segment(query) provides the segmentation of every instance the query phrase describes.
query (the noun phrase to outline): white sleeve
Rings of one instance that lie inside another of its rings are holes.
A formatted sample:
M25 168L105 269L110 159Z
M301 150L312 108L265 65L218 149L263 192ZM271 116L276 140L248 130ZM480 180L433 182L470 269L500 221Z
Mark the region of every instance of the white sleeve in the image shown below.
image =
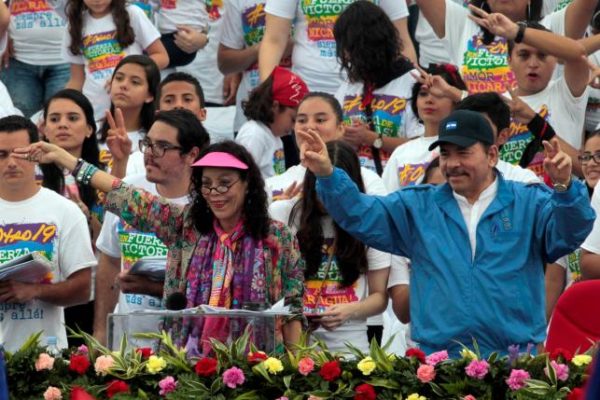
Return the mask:
M299 0L267 0L265 9L266 13L271 14L275 16L292 20L295 18L296 12L298 5Z
M344 103L344 98L349 86L347 82L344 82L338 89L334 95L334 96L342 108L343 111Z
M590 87L587 85L581 96L577 97L574 96L569 88L564 76L559 78L552 90L551 95L556 94L561 100L559 104L561 107L560 114L567 118L571 125L576 126L578 122L585 118L585 112L590 92ZM565 132L559 131L555 124L554 128L558 136L577 149L581 147L583 143L582 131L578 131L578 129L569 129Z
M391 254L380 251L373 248L367 248L367 252L366 257L367 255L368 270L373 271L382 269L390 267L391 263Z
M384 196L388 194L388 192L381 177L371 170L367 168L361 167L361 174L365 188L365 193L371 195L379 195Z
M567 270L568 268L568 255L565 255L558 259L555 263L559 265L564 269Z
M404 18L408 17L409 13L406 1L390 0L381 0L379 5L392 21L395 21Z
M387 162L382 175L382 179L385 186L389 193L391 193L400 189L400 186L398 176L398 153L400 146L394 150L394 151Z
M596 254L600 254L600 218L597 217L594 222L593 228L589 235L581 246L583 249ZM595 190L592 196L591 205L595 212L598 217L600 214L600 190Z
M235 140L235 142L245 147L252 156L261 171L265 171L268 167L272 165L272 155L268 153L268 149L271 147L267 139L266 135L253 129L254 124L250 121L241 127Z
M462 6L450 0L446 0L445 31L445 37L439 39L443 39L448 49L448 53L455 64L458 63L458 53L461 51L464 31L467 29L467 24L476 24L469 19L468 20L469 11Z
M287 200L282 200L274 202L270 205L268 210L270 217L274 220L279 221L290 227L289 218L293 207L297 200L291 199Z
M399 285L408 285L410 281L410 271L409 273L410 260L407 258L395 255L392 255L391 267L389 276L388 281L388 288L390 288Z
M244 35L241 22L241 11L238 0L225 1L225 10L220 30L220 43L229 48L234 49L243 49L245 46Z
M565 29L566 11L568 7L566 7L561 10L553 12L546 16L542 19L541 24L554 33L558 35L565 36Z
M61 55L65 62L67 63L83 65L85 64L85 60L83 54L75 55L71 52L69 48L71 44L71 37L69 33L70 26L68 23L65 27L61 48Z
M73 204L73 208L70 204L62 206L71 208L65 214L63 231L60 239L58 259L58 263L62 278L65 279L77 271L95 266L97 262L92 247L90 235L86 218L81 210Z
M118 228L119 218L112 213L106 211L101 230L97 239L96 244L97 249L109 256L115 258L121 258L121 250L118 235Z
M150 45L160 38L161 35L157 29L146 15L143 10L136 6L130 5L126 7L130 17L130 22L135 35L135 40L143 49L147 49Z

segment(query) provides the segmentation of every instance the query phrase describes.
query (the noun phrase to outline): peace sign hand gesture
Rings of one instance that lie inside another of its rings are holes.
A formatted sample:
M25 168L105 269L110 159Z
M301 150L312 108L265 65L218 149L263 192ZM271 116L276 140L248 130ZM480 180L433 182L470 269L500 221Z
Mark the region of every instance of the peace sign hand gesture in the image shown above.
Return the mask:
M109 125L107 140L106 141L114 162L122 162L126 163L132 148L132 143L128 135L125 125L124 117L120 108L116 108L114 118L109 109L106 112L106 120Z
M571 180L572 164L572 160L566 153L561 150L560 144L558 138L554 138L549 141L543 141L545 156L543 163L544 169L554 184L563 184L568 186Z
M519 28L517 24L504 15L499 13L488 13L480 8L470 5L469 8L475 15L467 15L470 19L482 27L486 29L495 35L503 37L509 40L514 40L518 33Z

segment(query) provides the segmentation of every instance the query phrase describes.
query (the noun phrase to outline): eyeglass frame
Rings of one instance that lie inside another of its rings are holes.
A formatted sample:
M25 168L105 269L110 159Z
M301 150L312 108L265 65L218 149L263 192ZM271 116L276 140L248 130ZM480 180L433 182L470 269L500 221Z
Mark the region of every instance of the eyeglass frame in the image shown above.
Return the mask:
M231 188L232 186L241 181L241 179L238 179L233 182L229 183L229 185L220 184L220 185L214 187L212 186L207 186L201 185L200 190L201 194L204 196L208 196L212 193L213 189L217 194L224 194L228 192ZM223 191L218 189L220 188L225 188L225 190ZM207 194L204 190L208 190Z
M165 153L170 150L177 150L181 153L183 153L183 149L181 146L177 146L167 142L162 142L158 141L153 143L149 138L139 139L138 146L142 153L145 153L147 149L150 149L150 153L156 158L160 158L164 157ZM158 155L155 149L160 149L162 152L162 154Z
M597 153L589 154L585 153L578 156L578 160L583 164L587 164L588 163L593 159L596 164L600 164L600 152L595 152Z

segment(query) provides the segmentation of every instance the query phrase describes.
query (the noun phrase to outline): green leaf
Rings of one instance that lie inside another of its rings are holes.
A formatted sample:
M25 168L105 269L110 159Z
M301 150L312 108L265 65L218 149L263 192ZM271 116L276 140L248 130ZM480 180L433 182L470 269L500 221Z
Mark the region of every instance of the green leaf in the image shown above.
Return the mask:
M286 389L290 389L291 382L293 375L288 375L283 377L283 382L286 388Z
M367 381L367 383L371 384L373 386L378 387L382 387L384 388L397 390L401 388L400 384L398 382L391 379L385 378L381 378L375 377L377 378L372 378Z

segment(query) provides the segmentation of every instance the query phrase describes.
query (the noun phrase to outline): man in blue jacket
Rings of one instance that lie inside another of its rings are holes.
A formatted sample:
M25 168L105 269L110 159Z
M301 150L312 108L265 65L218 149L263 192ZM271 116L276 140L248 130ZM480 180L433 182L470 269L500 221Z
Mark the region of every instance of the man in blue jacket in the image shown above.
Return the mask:
M374 248L411 258L410 308L413 338L427 353L446 349L456 355L462 344L470 345L475 338L483 355L496 351L505 354L510 345L540 344L544 339L546 327L543 266L576 249L591 230L595 215L589 204L584 186L580 182L571 180L571 159L561 150L557 140L545 143L545 169L554 183L554 190L540 184L524 184L505 180L495 167L498 160L498 152L490 125L480 113L460 109L441 122L438 140L430 149L440 146L440 167L447 180L446 184L436 187L428 185L407 188L384 197L363 195L342 170L333 168L324 144L316 132L301 134L298 139L304 164L318 177L317 192L327 210L341 227Z

